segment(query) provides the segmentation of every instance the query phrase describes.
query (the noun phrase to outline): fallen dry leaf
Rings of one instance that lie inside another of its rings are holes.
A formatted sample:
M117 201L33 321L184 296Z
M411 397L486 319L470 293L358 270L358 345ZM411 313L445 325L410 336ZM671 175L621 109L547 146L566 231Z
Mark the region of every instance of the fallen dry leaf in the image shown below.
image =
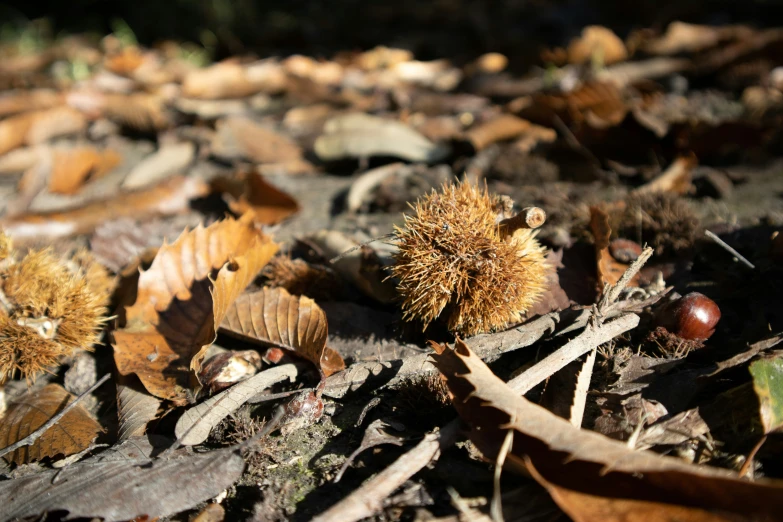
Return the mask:
M22 447L4 457L7 461L22 464L60 456L68 456L86 450L95 438L104 430L82 404L78 404L67 413L53 426L47 430L31 445ZM44 424L76 398L58 384L49 384L39 391L26 394L9 407L0 424L0 448L5 447L25 438Z
M64 98L62 94L52 90L46 89L37 89L29 91L13 91L0 96L0 117L4 117L20 113L37 110L47 109L64 103Z
M691 24L674 20L668 27L665 33L659 37L643 43L642 48L646 53L661 55L671 55L686 52L697 52L717 46L720 41L733 37L739 30L748 34L752 31L748 27L743 31L739 28L730 26L720 27Z
M118 375L117 391L118 441L124 441L143 436L146 432L148 423L156 418L161 401L157 398L147 393L135 375Z
M261 164L295 162L302 159L302 150L295 142L284 136L257 124L245 116L232 116L219 121L217 125L217 132L211 146L212 153L217 157L229 160L243 158Z
M182 173L195 157L195 144L187 142L168 145L163 145L154 153L141 161L132 169L123 182L123 188L133 190L158 182L172 175Z
M153 449L145 439L135 439L116 446L108 452L59 470L49 470L0 483L0 503L3 507L2 520L11 520L38 516L45 512L66 511L72 518L88 518L97 517L107 522L119 522L143 517L147 520L170 516L189 509L220 494L238 480L245 467L242 457L236 452L225 450L189 455L178 454L173 458L152 459Z
M18 241L41 239L51 239L89 233L104 222L123 217L131 217L138 218L179 213L188 208L190 200L204 196L208 193L209 187L203 180L193 177L174 177L150 188L139 191L119 194L113 198L93 201L80 207L54 212L25 214L1 220L0 225L7 234Z
M509 429L513 432L513 444L505 462L515 469L525 470L529 462L548 483L589 495L640 501L637 505L653 514L658 503L730 513L734 520L774 520L783 508L783 482L772 480L743 481L731 472L704 466L690 465L677 458L663 456L647 451L636 451L621 443L594 432L582 430L517 394L495 375L459 338L454 349L434 344L437 353L434 357L435 364L442 373L453 396L453 403L461 418L471 426L470 437L487 459L494 460ZM640 520L647 520L646 511L640 511Z
M124 94L113 94L94 91L77 91L67 95L66 100L69 106L82 112L92 119L103 117L121 126L133 129L139 132L154 132L168 128L172 123L170 115L167 113L163 97L155 94L140 93Z
M591 82L582 85L574 90L560 94L540 94L533 97L534 102L530 108L522 111L523 116L529 112L534 116L542 111L549 111L548 120L554 122L556 116L567 122L573 122L577 124L584 122L593 128L602 129L615 126L622 122L628 113L628 107L622 98L620 90L613 83L603 82Z
M40 151L38 147L25 147L10 151L0 157L0 174L15 174L26 170L34 166L39 158Z
M473 146L476 151L482 150L490 144L519 137L534 130L545 129L526 120L525 120L509 114L504 114L487 122L472 128L465 133L465 137ZM552 142L556 134L554 130L546 129L552 133Z
M698 522L732 522L738 519L732 515L711 510L677 505L662 502L658 502L593 495L558 486L549 482L538 474L530 463L528 469L533 477L548 491L552 498L563 511L576 522L673 522L677 521Z
M264 225L271 225L276 224L297 213L300 209L298 202L291 196L267 182L258 171L245 171L232 178L218 178L212 182L217 192L221 192L229 199L228 203L231 211L238 215L242 215L248 212L252 213L257 224Z
M691 184L692 172L698 162L694 155L689 156L679 157L669 166L669 168L656 178L635 190L635 194L642 194L660 192L667 192L680 195L684 195L690 192L692 186Z
M74 194L87 182L100 178L109 172L121 162L122 157L112 149L100 150L90 146L84 146L71 149L57 149L53 152L52 169L49 179L48 190L53 193L64 194Z
M288 350L301 357L315 364L327 377L345 368L345 364L339 353L327 347L328 326L325 313L313 300L306 296L293 296L281 287L265 288L258 291L244 294L237 298L226 314L221 325L221 330L238 336Z
M187 403L192 389L201 389L196 378L207 347L214 341L218 326L236 298L278 250L278 245L253 226L251 214L236 220L230 218L205 228L201 226L185 232L173 243L160 248L150 268L139 275L136 303L126 309L126 326L114 332L114 356L119 372L124 375L135 373L150 393L181 405Z
M212 429L253 397L263 392L276 383L288 380L292 381L299 375L295 364L284 364L266 370L246 380L240 382L185 411L178 420L175 429L175 435L180 443L184 445L194 445L199 444L207 440Z
M391 156L413 161L436 162L449 154L449 148L443 145L436 145L408 126L398 121L386 119L361 113L354 113L330 119L324 126L324 134L318 137L314 146L315 152L321 160L328 161L346 158L358 158L376 156Z
M55 137L78 133L85 130L87 122L85 118L77 111L68 107L56 107L49 109L24 113L0 121L0 155L23 145L32 145L45 142Z
M582 31L581 36L571 41L567 49L567 55L569 63L580 64L590 62L607 65L626 60L629 56L623 41L611 30L605 27L595 25L585 27Z
M286 86L287 81L285 72L280 64L273 60L265 60L254 64L244 65L231 61L222 62L203 69L196 69L187 74L183 80L182 89L182 95L186 97L205 99L240 98L260 92L272 94L279 92Z
M343 278L352 283L366 295L382 303L392 303L397 297L397 293L393 283L388 279L383 267L383 263L377 252L365 245L361 247L358 242L343 232L336 230L321 230L307 237L308 244L313 245L326 260L341 256L339 260L332 264L332 268Z
M590 206L590 212L591 216L590 221L590 227L594 240L597 268L597 278L599 286L598 290L600 293L605 285L615 285L629 265L616 261L610 252L609 245L612 231L609 222L609 214L604 208L597 206ZM638 274L629 282L628 286L638 286Z

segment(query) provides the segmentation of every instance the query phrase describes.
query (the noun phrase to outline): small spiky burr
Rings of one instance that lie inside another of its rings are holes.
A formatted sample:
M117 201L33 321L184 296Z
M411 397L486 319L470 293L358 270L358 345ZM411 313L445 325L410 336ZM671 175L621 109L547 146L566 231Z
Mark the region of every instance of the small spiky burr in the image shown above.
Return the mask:
M79 253L71 259L59 258L51 250L33 251L16 263L7 238L0 232L0 245L7 247L2 249L0 263L0 384L17 375L31 381L40 373L53 370L63 358L81 349L90 350L99 339L106 315L111 281L104 269L89 259L85 253Z
M418 200L413 207L414 214L405 216L405 226L394 228L399 246L391 272L398 280L397 289L402 299L403 317L408 320L418 319L426 327L439 316L445 316L450 331L465 336L495 330L515 321L538 300L545 290L547 268L544 248L536 241L534 228L541 225L546 218L543 210L536 208L526 209L515 216L503 220L510 206L507 199L489 195L488 191L465 182L455 185L445 185L440 192L434 191Z

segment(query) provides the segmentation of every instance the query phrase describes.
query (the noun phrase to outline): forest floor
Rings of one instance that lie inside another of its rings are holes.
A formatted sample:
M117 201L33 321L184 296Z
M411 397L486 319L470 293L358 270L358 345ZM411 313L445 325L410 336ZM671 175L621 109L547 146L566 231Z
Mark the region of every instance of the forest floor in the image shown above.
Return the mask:
M561 47L539 45L525 67L502 53L423 61L408 50L383 46L325 57L239 55L213 64L202 47L170 41L146 48L126 28L99 39L81 35L44 39L33 26L0 45L0 449L0 521L76 518L115 520L628 520L776 520L783 511L783 352L776 348L783 337L783 133L783 28L676 23L618 35L604 26L589 26Z

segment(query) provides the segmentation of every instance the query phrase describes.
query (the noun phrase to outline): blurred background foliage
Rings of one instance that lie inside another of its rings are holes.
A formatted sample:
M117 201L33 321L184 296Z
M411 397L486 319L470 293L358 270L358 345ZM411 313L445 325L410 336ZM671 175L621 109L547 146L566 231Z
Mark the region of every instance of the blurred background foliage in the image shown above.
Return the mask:
M637 27L664 28L672 19L708 24L751 23L757 26L779 25L783 19L783 0L638 0L631 2L623 0L432 0L399 0L392 2L349 0L71 0L64 2L0 1L0 37L19 38L19 43L32 49L49 39L68 34L91 32L100 35L113 32L121 38L134 38L146 45L168 39L200 43L214 59L251 52L263 56L299 53L314 56L332 57L336 52L369 49L379 44L410 49L419 59L450 58L458 63L489 51L501 52L510 57L513 65L525 66L536 59L542 46L560 45L577 35L586 24L600 24L610 27L621 36Z

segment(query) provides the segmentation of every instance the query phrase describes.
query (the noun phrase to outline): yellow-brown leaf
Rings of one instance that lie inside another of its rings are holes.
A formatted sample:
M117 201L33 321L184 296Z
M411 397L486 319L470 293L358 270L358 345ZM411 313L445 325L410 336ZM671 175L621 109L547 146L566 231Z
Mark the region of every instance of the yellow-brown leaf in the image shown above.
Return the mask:
M49 191L53 193L66 194L72 194L76 192L88 181L98 179L109 172L121 162L121 156L113 150L100 151L92 147L80 147L69 150L55 150L53 160L53 167L49 181Z
M156 396L182 404L186 403L191 389L198 390L199 386L195 379L207 346L214 341L218 325L233 301L278 250L278 245L253 226L251 214L237 220L227 219L205 228L200 226L184 233L172 244L162 246L149 269L139 275L136 303L126 309L126 327L114 332L114 354L118 370L124 375L135 373L149 392Z
M328 331L327 317L323 311L313 300L306 296L292 296L284 288L264 288L258 291L244 294L235 301L226 314L221 325L223 330L246 339L258 341L291 351L297 355L314 363L328 376L345 368L345 364L342 358L337 352L326 346Z
M103 429L100 425L82 405L78 404L67 413L53 426L47 430L31 445L23 447L5 456L7 461L22 464L59 456L68 456L85 450ZM10 407L0 423L0 447L5 447L21 440L40 427L69 404L75 398L58 384L50 384L36 392L27 394Z

